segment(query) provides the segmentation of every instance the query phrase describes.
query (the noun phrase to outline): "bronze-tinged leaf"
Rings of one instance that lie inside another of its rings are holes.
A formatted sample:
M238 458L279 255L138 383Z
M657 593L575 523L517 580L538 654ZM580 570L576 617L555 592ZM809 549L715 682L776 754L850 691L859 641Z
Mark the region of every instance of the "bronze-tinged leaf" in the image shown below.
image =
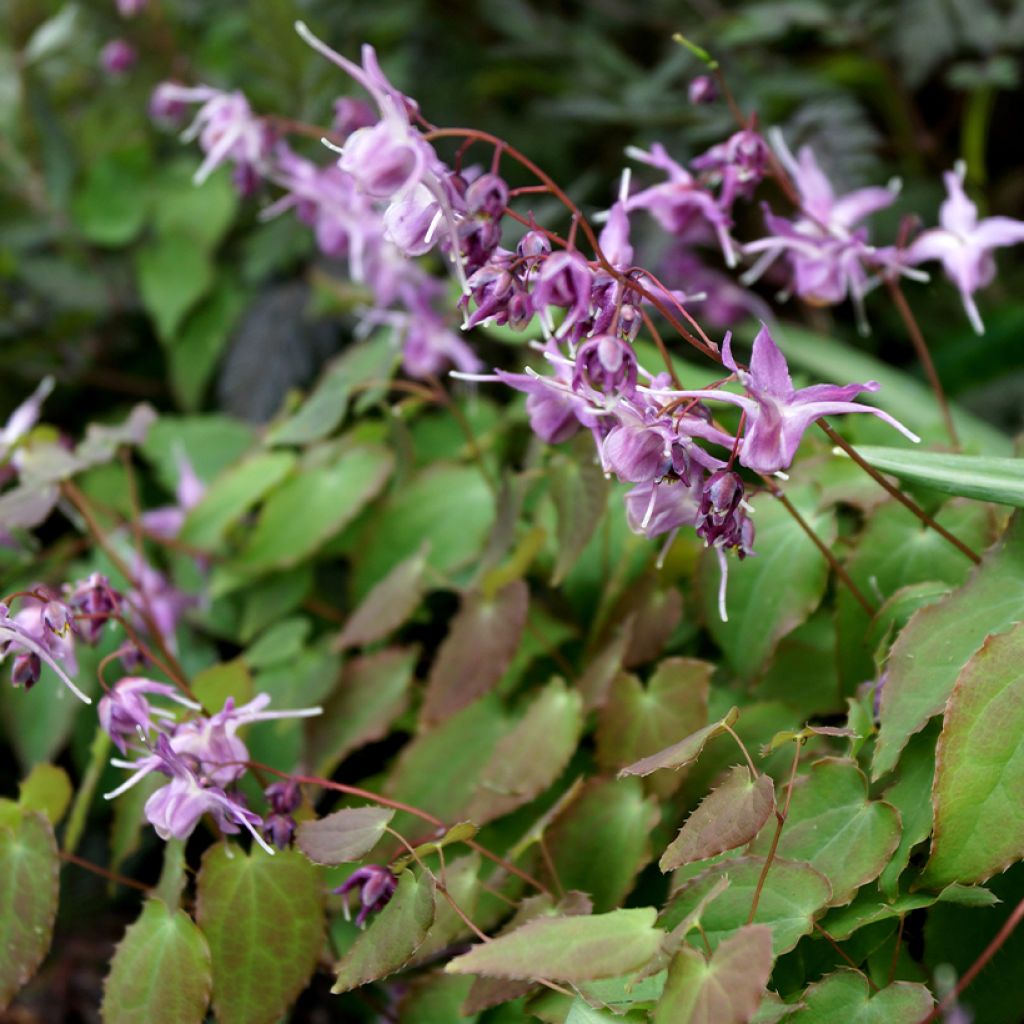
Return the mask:
M936 887L952 882L980 883L1024 857L1024 833L1022 811L1024 792L1024 622L1005 633L989 637L961 670L945 710L943 725L936 749L936 770L933 784L934 826L931 854L924 876L925 884Z
M786 1020L796 1024L919 1024L934 1008L934 1000L927 987L921 984L903 981L894 983L872 993L868 979L858 971L842 969L809 986L801 998L801 1008Z
M466 595L432 666L421 712L421 722L426 725L438 723L465 707L487 692L500 680L518 648L527 617L529 589L524 580L515 580L506 585L491 599L478 592Z
M331 991L335 994L345 992L393 973L409 962L424 940L435 918L435 888L432 880L426 875L415 876L411 871L403 871L399 877L396 890L391 899L336 965L336 981Z
M585 709L589 711L603 706L607 701L612 684L621 671L632 633L634 616L630 615L624 619L616 621L610 634L585 665L576 687L583 695Z
M581 697L577 691L567 689L563 681L555 679L535 698L519 723L496 746L492 757L481 773L479 785L467 812L468 818L480 825L506 814L530 801L558 779L576 749L583 726Z
M709 740L727 731L739 718L739 710L734 706L723 718L700 729L669 747L635 762L620 770L618 774L620 778L631 775L646 776L657 770L667 768L678 769L696 760Z
M622 673L614 680L607 702L600 712L596 738L598 763L605 769L616 770L667 748L681 736L687 736L707 725L707 707L710 679L714 668L710 663L688 658L669 658L660 663L646 687L633 675ZM668 795L682 780L683 776L665 776L666 786L658 789L659 795Z
M557 452L552 458L550 468L550 490L557 514L557 557L551 581L553 586L561 583L572 568L589 542L607 507L609 486L601 467L593 457L580 457L581 453L574 453L571 457Z
M219 1024L272 1024L280 1019L311 978L322 946L325 927L321 870L298 851L282 850L272 856L255 847L250 855L233 844L217 844L206 851L198 877L196 915L198 923L209 944L213 967L213 1008Z
M719 944L708 961L693 948L682 947L671 962L664 990L654 1014L654 1024L749 1024L760 1004L773 966L772 932L767 926L754 924L742 928Z
M338 765L351 751L387 736L392 724L406 709L418 655L417 648L388 648L355 658L345 664L339 683L324 705L324 714L306 721L307 755L321 777L330 777Z
M601 915L556 918L538 918L507 934L475 947L446 965L446 972L462 974L479 974L496 977L525 979L542 978L575 982L617 977L640 968L657 953L664 933L655 927L656 910L649 908L617 910Z
M529 921L545 916L550 917L588 915L593 910L590 901L583 893L569 892L556 906L549 895L530 896L522 900L514 916L502 927L497 936L509 934ZM462 1006L462 1015L469 1017L491 1007L516 999L529 992L535 985L534 981L478 976L474 980L471 988Z
M650 584L631 608L635 611L629 643L623 658L623 667L631 668L649 663L660 655L682 619L683 609L682 595L676 586L661 589L654 585L655 581L651 580Z
M746 766L737 766L731 769L725 781L708 795L689 817L676 838L665 851L658 864L662 871L667 872L686 864L702 860L744 845L754 839L775 808L774 785L770 776L761 773L753 782Z
M18 810L16 821L0 826L0 969L0 1009L5 1008L19 989L32 977L49 950L57 908L60 864L52 827L43 814Z
M393 809L377 806L368 806L355 808L345 808L320 819L300 822L296 832L296 844L309 859L318 864L331 866L358 861L377 845L394 815Z
M393 568L365 597L349 618L334 643L335 650L367 645L382 639L403 624L416 608L423 594L425 569L429 544Z
M436 899L435 917L423 941L414 954L411 963L423 963L457 943L473 939L471 930L449 901L439 893ZM479 877L481 858L478 852L474 851L468 855L448 862L439 878L449 896L466 916L473 920L481 890Z
M138 920L128 928L112 959L110 973L105 981L101 1013L104 1024L203 1024L212 989L211 954L205 937L184 910L171 910L161 899L148 899Z

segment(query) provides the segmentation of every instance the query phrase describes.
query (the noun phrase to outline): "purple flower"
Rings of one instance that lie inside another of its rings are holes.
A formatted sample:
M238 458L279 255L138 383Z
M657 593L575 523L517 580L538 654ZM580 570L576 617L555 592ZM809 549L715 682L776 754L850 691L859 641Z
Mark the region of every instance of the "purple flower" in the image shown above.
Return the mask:
M86 579L65 587L67 603L76 615L76 626L86 643L91 646L96 644L102 635L103 629L111 617L119 613L123 599L111 586L106 576L94 572Z
M966 167L960 162L954 171L946 172L944 179L948 195L940 209L940 227L925 231L914 241L905 254L906 261L913 264L934 260L940 260L947 276L959 290L966 312L976 333L984 334L984 326L973 297L975 292L991 283L995 273L995 264L992 253L995 248L1024 243L1024 222L1003 216L985 218L979 221L977 207L966 195L963 184Z
M290 780L274 783L265 789L264 793L272 812L264 818L263 827L264 836L280 849L287 847L290 843L296 827L293 812L300 806L302 798L300 789L297 783Z
M713 79L707 75L700 75L692 79L688 87L688 100L693 105L701 105L713 102L718 98L718 89Z
M148 0L117 0L117 6L120 16L124 18L131 18L145 9L148 4Z
M703 483L698 479L689 487L683 481L645 482L631 489L625 497L627 523L633 532L653 538L676 531L683 526L694 526L697 520Z
M346 137L358 129L370 126L377 121L377 115L366 101L346 96L336 100L334 106L333 130L336 135Z
M635 393L638 373L636 355L629 344L616 336L606 334L589 338L577 351L572 383L573 388L578 391L583 382L593 389L608 395L622 395L628 398Z
M356 870L343 884L332 891L337 894L345 895L349 892L359 888L360 908L356 918L357 926L362 927L371 912L376 912L384 908L390 900L397 886L397 879L387 867L376 865L367 865ZM345 918L350 918L347 899L344 905Z
M137 60L138 55L134 46L126 40L119 38L115 38L106 43L103 47L100 54L100 64L104 72L112 77L121 77L133 68Z
M725 209L730 209L737 196L749 198L766 173L770 155L768 144L760 133L752 129L744 129L735 133L728 139L692 161L692 166L699 171L708 175L713 182L719 184L721 189L720 204Z
M568 309L560 328L563 333L589 315L593 278L593 273L586 260L577 252L559 251L547 257L541 264L531 296L533 305L549 329L553 330L553 322L548 306Z
M271 855L274 851L263 839L256 828L263 823L259 817L245 807L240 796L230 796L218 786L204 784L192 769L187 759L174 753L165 735L158 738L155 756L159 763L159 770L170 776L170 782L152 794L144 805L144 814L162 839L188 839L203 814L210 813L223 833L232 834L239 832L240 825L248 830L256 841Z
M744 284L751 284L779 256L785 253L789 259L793 275L792 288L802 299L815 304L835 304L850 296L863 323L862 300L873 283L866 268L872 267L875 251L868 243L867 229L860 224L868 216L892 204L897 194L896 186L863 188L837 198L831 184L821 169L809 147L802 147L795 160L779 131L771 136L780 159L800 195L800 212L795 220L778 217L765 207L765 221L771 235L744 246L744 252L764 254L742 279Z
M30 687L38 681L43 663L49 666L72 693L87 704L92 702L69 678L78 671L70 630L55 631L47 621L52 622L52 612L47 615L48 603L38 600L31 604L27 604L12 618L6 605L0 604L0 660L16 650L12 672L12 683L17 686ZM65 662L66 670L61 666L59 662Z
M364 192L375 199L393 199L396 195L409 191L422 182L433 152L428 144L406 124L382 121L372 126L359 129L349 137L340 153L338 166L353 177Z
M630 147L626 152L632 158L664 171L669 180L633 195L624 203L627 213L637 209L646 209L666 231L674 235L682 235L701 221L711 227L717 237L727 264L732 267L736 261L735 250L729 233L730 219L715 197L683 167L671 158L660 143L655 143L649 152Z
M144 736L155 730L154 717L173 720L173 714L162 709L151 707L146 695L165 697L193 710L201 710L200 705L181 696L174 687L143 677L124 677L99 702L97 712L101 727L105 730L122 753L127 753L127 740L139 738L140 731Z
M723 364L737 375L747 394L741 396L718 390L699 390L674 392L677 396L722 401L740 406L746 412L746 427L738 454L742 464L759 473L770 474L784 470L791 464L804 432L814 421L826 415L854 412L870 413L885 421L916 443L920 439L883 410L849 400L862 391L877 391L879 386L875 381L843 386L821 384L794 390L785 358L772 339L766 326L762 326L754 342L749 373L739 369L731 354L731 336L727 334L723 349Z
M403 350L403 369L412 377L423 378L440 373L447 365L454 365L458 371L471 374L479 371L482 365L467 343L450 329L438 315L428 308L424 308L417 312L412 312L408 318Z

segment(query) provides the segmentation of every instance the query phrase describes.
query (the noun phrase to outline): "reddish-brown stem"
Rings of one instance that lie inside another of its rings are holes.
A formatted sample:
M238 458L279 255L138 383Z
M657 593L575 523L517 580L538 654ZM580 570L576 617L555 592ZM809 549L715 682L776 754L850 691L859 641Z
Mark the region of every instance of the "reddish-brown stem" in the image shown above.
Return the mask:
M133 879L93 863L65 850L58 850L58 854L61 859L121 885L133 888L148 894L152 891L152 887Z
M974 563L980 565L981 559L978 554L939 524L912 500L886 479L884 475L873 467L844 439L823 419L816 422L835 445L839 447L886 491L916 516L921 522L941 535Z
M788 498L772 482L769 477L761 477L768 485L775 496L803 531L822 554L830 566L857 602L870 617L874 617L877 610L854 582L847 571L826 543L821 539Z
M666 307L660 298L612 266L603 253L597 235L578 207L555 181L527 156L498 137L480 130L459 128L444 128L426 133L424 137L429 141L440 138L476 138L498 147L532 173L566 207L585 236L599 264L614 279L625 283L654 306L686 341L704 354L720 362L720 356L686 328L679 321Z
M99 546L126 580L136 586L138 582L129 567L109 542L92 508L91 504L82 491L72 481L68 480L61 483L61 490L82 516L90 532ZM174 671L168 672L169 677L191 697L186 674L175 656L170 652L156 623L145 608L140 608L139 611L150 635L163 659Z
M742 740L732 727L725 723L724 727L739 747L747 763L752 782L756 781L759 776L759 773L746 746Z
M246 762L249 767L302 784L309 784L336 791L367 800L408 813L441 829L447 829L447 824L441 819L421 809L361 788L312 776L306 776L289 773L258 762ZM550 890L534 877L472 839L467 839L466 844L510 873L515 875L546 895L551 895Z
M786 788L786 796L784 805L781 811L776 806L776 827L771 844L756 886L747 923L753 923L768 873L776 853L789 808L796 774L799 762L800 749L802 744L802 738L798 737L795 741L795 748L793 761Z
M855 970L861 973L859 965L850 956L839 944L835 938L817 922L812 922L814 927L846 962ZM865 976L870 988L875 992L879 991L879 987L869 976Z
M939 1019L942 1014L956 1003L959 997L991 959L1005 943L1024 917L1024 899L1022 899L995 936L970 968L964 974L953 991L942 1000L919 1024L928 1024Z
M961 446L949 405L942 385L923 334L898 280L890 277L886 281L888 291L902 319L939 406L945 427L953 447L958 450Z

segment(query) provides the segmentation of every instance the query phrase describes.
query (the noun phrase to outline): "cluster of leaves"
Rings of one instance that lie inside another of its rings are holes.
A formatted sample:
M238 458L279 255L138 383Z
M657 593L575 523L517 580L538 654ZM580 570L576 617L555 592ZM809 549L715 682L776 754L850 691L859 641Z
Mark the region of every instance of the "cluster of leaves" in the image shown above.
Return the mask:
M26 37L1 67L0 124L39 132L0 156L18 164L19 212L3 245L17 301L2 322L24 376L57 362L68 380L172 395L179 411L163 413L126 460L109 456L142 433L101 430L0 507L18 543L0 547L6 593L99 571L127 587L108 552L136 546L201 600L178 630L177 649L195 695L208 709L268 692L280 707L324 706L322 717L253 724L244 739L266 782L277 773L299 780L304 798L294 845L271 856L199 830L188 842L160 842L143 819L147 781L108 806L97 796L120 782L93 711L71 700L47 671L32 691L0 690L6 778L24 780L0 804L0 1002L46 1008L79 938L118 943L78 981L109 1022L218 1021L257 1024L324 1000L339 1020L520 1022L922 1022L970 969L1024 898L1022 661L1024 570L1024 474L1007 434L959 409L954 413L968 456L901 450L871 422L844 427L865 459L897 477L967 554L888 495L857 466L809 438L785 485L786 497L834 561L829 563L796 517L767 492L754 500L759 555L731 568L728 622L718 618L718 564L695 537L679 536L658 569L657 549L625 527L621 494L595 467L586 446L544 449L529 435L521 403L500 404L483 392L418 390L394 402L395 354L384 338L353 344L327 364L309 393L261 398L277 414L260 428L203 408L230 337L244 322L220 392L231 410L271 372L256 339L269 309L284 340L300 337L307 292L269 308L256 296L308 264L310 244L292 223L245 224L227 179L191 187L192 160L166 161L144 122L145 91L182 49L159 33L187 31L195 14L145 29L155 53L140 79L71 97L113 16L67 8L43 24L21 11ZM450 52L466 53L480 102L525 90L522 54L545 72L557 102L530 101L531 115L573 119L565 134L533 126L543 160L573 178L585 153L633 139L637 124L678 124L679 98L665 87L688 66L652 13L642 26L610 5L583 24L513 3L486 15L486 31L503 45L474 57L466 27L454 26ZM708 23L738 55L739 87L814 125L869 124L858 106L845 122L814 112L811 97L835 97L851 76L878 86L882 58L844 66L866 22L906 64L907 81L958 75L958 57L997 71L966 83L983 138L1000 61L1017 23L996 7L925 51L905 45L926 4L862 4L846 19L816 3L747 4ZM792 325L776 337L792 365L815 379L881 381L878 402L932 444L944 439L935 400L917 380L836 340ZM326 86L306 83L288 50L290 5L270 5L264 25L266 109L323 115ZM979 1024L1010 1024L1020 1012L1015 978L1003 968L1024 951L1018 931L958 999ZM428 28L402 52L410 70L443 67L429 4L405 2L370 26L357 19L343 31L387 43L420 16ZM169 545L140 536L139 511L173 494L183 454L208 488ZM205 20L197 63L234 81L246 74L247 15ZM398 882L391 900L358 929L334 890L366 864L389 865ZM790 68L785 86L764 44L785 47L811 36L834 58L824 70ZM99 696L98 666L123 638L116 629L80 658L79 684ZM320 267L310 273L323 309L342 311L350 300ZM644 76L628 53L656 35L666 60ZM322 354L305 343L283 380L301 384ZM70 479L93 512L92 538L66 495ZM64 348L98 333L115 335L69 359ZM57 108L85 114L72 145ZM945 330L946 363L957 367L958 339ZM262 806L255 772L244 780L252 807ZM611 44L604 19L635 31ZM436 91L455 105L456 84L440 76ZM1015 319L995 317L995 349ZM110 410L67 410L70 424ZM939 4L942 25L961 9Z

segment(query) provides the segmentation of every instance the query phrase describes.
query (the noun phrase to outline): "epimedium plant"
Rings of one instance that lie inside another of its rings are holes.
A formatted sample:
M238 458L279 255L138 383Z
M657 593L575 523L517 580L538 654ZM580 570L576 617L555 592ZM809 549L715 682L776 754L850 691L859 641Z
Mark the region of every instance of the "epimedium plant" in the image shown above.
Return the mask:
M362 87L374 104L346 96L324 138L334 155L302 156L293 143L321 129L256 114L243 93L169 81L153 93L153 117L175 123L198 106L184 139L202 148L196 187L230 178L243 198L269 185L268 218L292 212L360 290L360 338L260 431L223 416L159 417L146 405L72 443L43 423L48 380L11 417L1 436L7 476L0 516L12 549L0 633L14 686L2 696L10 740L25 770L18 797L0 803L1 998L10 1000L46 958L65 871L90 870L143 895L112 956L101 1001L104 1020L276 1021L324 981L345 1019L725 1022L976 1019L1009 1021L1016 1009L992 975L1024 912L1020 666L1024 593L1021 475L1010 440L947 401L903 287L938 260L980 332L976 293L993 279L992 249L1024 240L1024 223L978 215L959 168L949 173L938 227L873 245L864 221L896 198L891 186L837 195L809 148L796 154L737 107L736 132L685 167L660 146L631 154L666 179L634 192L627 174L600 230L530 157L482 130L437 128L384 74L371 47L351 63L299 23L297 34ZM920 355L932 392L859 354L786 325L723 273L696 268L683 292L637 263L629 232L641 210L694 254L709 245L750 284L766 271L805 302L864 306L876 285L888 293ZM104 865L79 854L89 820L114 808ZM682 39L709 66L690 98L735 105L715 61ZM764 237L740 238L741 204L768 193ZM132 877L133 853L163 841L160 877ZM528 206L539 195L562 203L563 223L541 221ZM56 763L74 733L84 753L74 780ZM536 182L512 189L501 174L507 161L527 169ZM122 46L102 58L118 74L128 58ZM487 372L483 349L515 365ZM79 538L50 530L62 516ZM797 388L790 364L814 381Z

